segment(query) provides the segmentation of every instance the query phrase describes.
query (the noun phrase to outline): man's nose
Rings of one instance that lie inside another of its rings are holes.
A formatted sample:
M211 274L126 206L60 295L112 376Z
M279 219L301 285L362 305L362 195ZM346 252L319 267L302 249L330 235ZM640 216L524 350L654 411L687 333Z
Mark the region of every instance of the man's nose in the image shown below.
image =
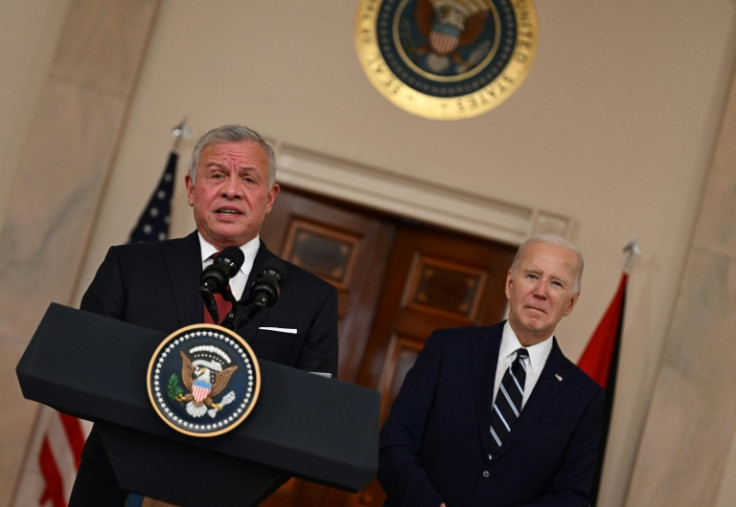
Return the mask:
M238 198L242 196L242 192L240 183L238 179L230 177L232 178L227 178L223 185L222 191L224 195L230 198Z
M544 280L540 279L535 282L533 294L538 297L546 298L548 293L548 289L547 282Z

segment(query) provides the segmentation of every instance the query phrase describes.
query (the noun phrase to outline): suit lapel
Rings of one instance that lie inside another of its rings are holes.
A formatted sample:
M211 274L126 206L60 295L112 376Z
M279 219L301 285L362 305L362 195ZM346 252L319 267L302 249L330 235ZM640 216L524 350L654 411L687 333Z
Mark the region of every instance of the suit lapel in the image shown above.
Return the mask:
M471 345L471 355L470 362L472 366L475 406L480 443L486 457L489 449L490 427L490 422L492 407L494 382L503 327L503 323L489 327L479 329L476 340Z
M182 327L187 325L204 322L203 304L199 290L199 280L202 268L200 249L198 236L195 232L181 239L169 241L164 250L165 261L169 279L173 290L173 297L179 320Z

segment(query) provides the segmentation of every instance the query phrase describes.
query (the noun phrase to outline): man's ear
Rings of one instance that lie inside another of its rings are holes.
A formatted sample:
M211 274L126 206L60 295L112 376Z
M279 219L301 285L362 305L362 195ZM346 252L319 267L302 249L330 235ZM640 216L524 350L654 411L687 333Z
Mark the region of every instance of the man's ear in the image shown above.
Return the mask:
M272 209L280 190L280 187L278 183L274 183L269 190L268 197L268 207L267 212L270 212Z
M510 288L512 281L512 276L511 269L509 269L507 273L507 275L505 287L505 294L508 301L510 298Z
M564 316L568 316L573 310L579 298L580 293L578 292L573 295L571 299L570 303L564 314Z
M194 203L193 196L193 190L194 184L191 179L188 173L185 176L185 187L186 185L188 204L192 207Z

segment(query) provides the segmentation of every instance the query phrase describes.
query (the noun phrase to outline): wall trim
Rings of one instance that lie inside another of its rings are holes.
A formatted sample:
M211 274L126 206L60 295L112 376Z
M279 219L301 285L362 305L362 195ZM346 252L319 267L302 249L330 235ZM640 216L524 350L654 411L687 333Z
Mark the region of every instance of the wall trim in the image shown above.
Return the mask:
M337 158L288 144L275 142L278 163L277 178L280 183L375 209L510 244L518 245L531 235L537 233L555 233L570 239L575 222L569 217L532 207L515 204L468 191L441 185L432 182Z

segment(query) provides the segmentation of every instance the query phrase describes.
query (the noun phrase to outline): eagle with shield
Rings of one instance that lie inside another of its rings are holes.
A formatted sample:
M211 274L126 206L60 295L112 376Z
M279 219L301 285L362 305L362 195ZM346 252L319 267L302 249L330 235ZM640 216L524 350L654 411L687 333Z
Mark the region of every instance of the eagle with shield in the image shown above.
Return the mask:
M182 403L186 403L185 409L190 416L198 418L208 414L213 418L221 411L224 406L232 402L235 398L235 394L232 390L224 396L218 402L214 401L226 388L233 374L238 369L237 365L229 365L232 361L226 353L217 347L209 345L201 345L190 349L189 354L180 349L182 362L181 379L188 393L176 395L176 400Z

